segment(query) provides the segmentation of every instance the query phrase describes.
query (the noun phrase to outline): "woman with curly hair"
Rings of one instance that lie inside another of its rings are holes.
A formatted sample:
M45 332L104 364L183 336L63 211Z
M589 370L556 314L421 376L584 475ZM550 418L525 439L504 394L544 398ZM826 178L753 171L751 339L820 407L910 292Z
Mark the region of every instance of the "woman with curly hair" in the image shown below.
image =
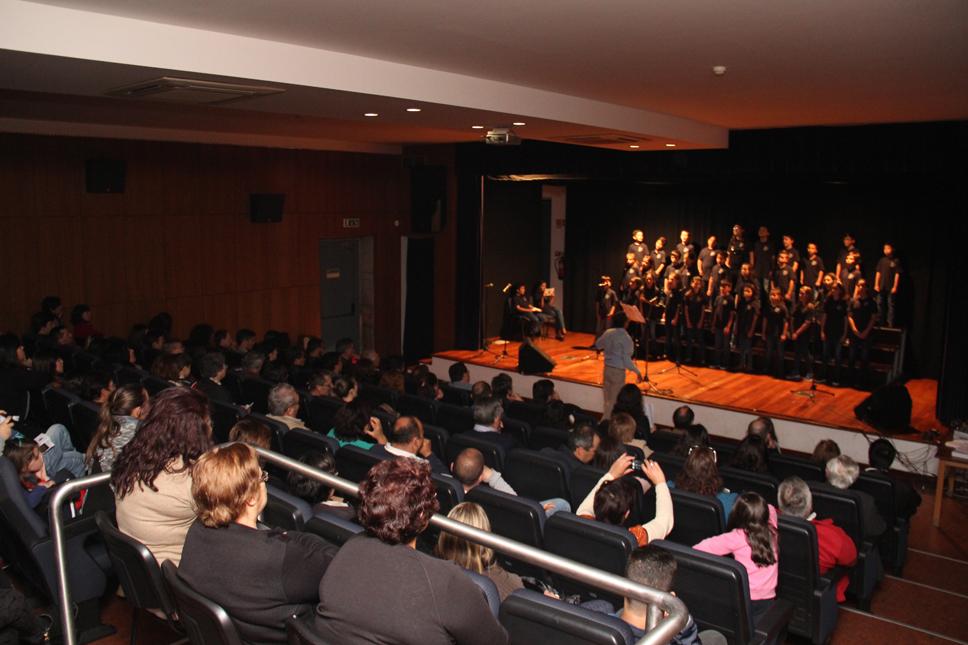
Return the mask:
M717 465L717 452L711 448L695 447L690 452L679 474L671 485L681 490L706 496L715 497L721 502L724 513L724 520L728 519L738 495L723 487L723 481L720 476Z
M479 589L457 565L422 554L415 549L417 538L427 527L438 506L435 489L428 464L411 459L385 460L373 466L360 486L359 520L366 534L350 540L341 547L320 583L315 630L327 642L390 642L404 644L449 645L453 643L490 645L508 643L507 633L490 611Z
M111 476L111 485L115 493L117 522L120 530L145 544L159 562L170 560L178 564L187 531L196 517L191 491L191 469L197 459L212 446L208 402L204 394L188 388L168 388L156 395L148 404L138 432L125 446L115 461Z

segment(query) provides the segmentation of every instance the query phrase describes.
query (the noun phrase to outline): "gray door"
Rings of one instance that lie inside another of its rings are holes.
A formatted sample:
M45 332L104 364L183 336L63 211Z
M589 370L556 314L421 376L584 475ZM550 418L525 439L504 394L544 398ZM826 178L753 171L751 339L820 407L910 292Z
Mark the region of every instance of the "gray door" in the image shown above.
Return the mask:
M321 337L328 349L332 349L337 341L342 338L352 338L359 348L361 340L361 327L359 261L359 239L354 239L320 240L321 310Z

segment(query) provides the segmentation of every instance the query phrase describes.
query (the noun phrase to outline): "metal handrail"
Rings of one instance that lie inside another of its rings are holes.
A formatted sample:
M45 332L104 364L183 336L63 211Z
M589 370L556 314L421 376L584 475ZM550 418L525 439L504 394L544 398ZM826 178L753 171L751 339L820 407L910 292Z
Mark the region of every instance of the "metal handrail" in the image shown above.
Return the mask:
M668 642L686 626L689 612L683 603L675 596L632 581L619 575L608 573L489 532L483 531L436 513L429 522L432 526L528 563L624 597L632 598L649 606L648 631L636 645L657 645ZM111 473L100 473L60 484L52 495L49 510L57 572L58 598L65 645L76 645L76 638L70 588L68 580L64 538L64 525L59 508L76 492L108 483ZM310 467L298 461L271 451L255 448L260 457L283 468L321 482L345 495L359 497L359 488L356 484Z

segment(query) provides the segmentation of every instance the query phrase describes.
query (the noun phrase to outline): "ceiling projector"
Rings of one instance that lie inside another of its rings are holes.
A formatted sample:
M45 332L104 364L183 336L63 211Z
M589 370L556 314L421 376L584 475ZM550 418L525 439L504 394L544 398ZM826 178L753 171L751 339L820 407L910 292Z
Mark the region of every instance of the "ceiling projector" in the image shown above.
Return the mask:
M519 145L522 141L511 128L495 128L488 131L484 137L485 144L492 145Z

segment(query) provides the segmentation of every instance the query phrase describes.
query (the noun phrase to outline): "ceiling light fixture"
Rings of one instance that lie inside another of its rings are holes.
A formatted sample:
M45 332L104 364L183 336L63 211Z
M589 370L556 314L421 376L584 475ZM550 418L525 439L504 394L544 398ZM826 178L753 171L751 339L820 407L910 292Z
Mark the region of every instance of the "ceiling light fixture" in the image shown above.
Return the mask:
M516 122L513 122L513 125L516 126L525 126L526 124L526 122L520 121Z
M405 110L408 112L412 112L416 113L417 112L421 112L421 108L412 107Z
M482 125L473 125L472 128L477 130L484 129L484 126Z
M372 112L368 112L363 114L364 117L378 117L379 115L378 113Z
M727 70L726 66L720 65L716 65L711 68L715 76L723 76Z
M671 148L677 147L675 146L678 144L673 143L666 143L665 146Z
M634 149L639 149L640 147L639 145L635 144L631 144L630 143L629 148Z

